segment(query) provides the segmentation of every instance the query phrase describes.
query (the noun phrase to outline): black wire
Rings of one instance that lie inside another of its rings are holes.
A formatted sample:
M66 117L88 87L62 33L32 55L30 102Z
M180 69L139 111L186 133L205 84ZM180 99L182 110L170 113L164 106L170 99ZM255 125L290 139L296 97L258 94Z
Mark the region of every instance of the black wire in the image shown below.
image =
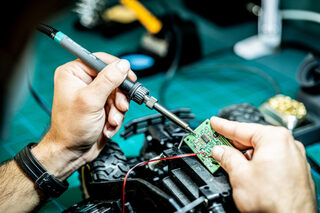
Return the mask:
M222 64L220 65L195 65L187 66L182 68L181 71L182 72L186 70L191 70L197 76L202 76L203 78L203 75L198 75L201 74L207 74L207 72L195 71L197 69L203 69L218 70L223 68L236 69L253 73L253 74L257 74L261 76L267 80L273 87L275 91L275 94L280 94L280 90L278 85L272 78L272 77L263 71L257 68L240 65L236 65ZM165 93L162 93L163 97L165 97ZM168 83L167 86L168 88Z
M281 47L283 49L295 49L309 53L310 52L317 56L318 57L320 57L320 52L318 48L317 47L313 47L309 45L304 42L292 40L284 40L283 42L282 40Z
M162 7L166 10L170 17L172 25L173 35L175 35L176 45L176 50L174 58L171 64L166 73L166 77L162 84L161 85L159 91L159 103L166 107L167 105L165 101L165 94L167 89L169 85L173 79L179 67L180 59L181 59L182 45L182 34L180 28L178 27L174 17L174 14L171 8L164 0L157 1L161 3Z
M182 42L182 38L180 30L178 30L174 23L173 26L174 24L173 28L176 36L176 53L172 63L166 73L166 77L162 84L161 85L159 91L159 103L166 107L165 96L166 91L169 85L173 79L179 67L180 60L181 58Z
M260 75L261 76L267 80L273 87L275 91L275 94L280 94L280 90L278 84L274 81L272 77L265 72L259 69L254 67L250 67L242 65L234 64L235 65L225 64L221 64L219 65L193 65L185 67L182 69L180 70L190 70L194 71L196 69L204 69L217 70L226 68L233 69L237 69L239 70L251 72L251 73ZM199 74L198 70L197 72L196 71L197 75Z
M309 163L311 167L314 171L320 175L320 167L318 163L313 160L310 156L306 155L307 160Z
M40 107L51 117L51 109L46 105L44 101L38 93L36 92L32 86L30 81L28 77L28 86L29 90L31 93L31 94Z

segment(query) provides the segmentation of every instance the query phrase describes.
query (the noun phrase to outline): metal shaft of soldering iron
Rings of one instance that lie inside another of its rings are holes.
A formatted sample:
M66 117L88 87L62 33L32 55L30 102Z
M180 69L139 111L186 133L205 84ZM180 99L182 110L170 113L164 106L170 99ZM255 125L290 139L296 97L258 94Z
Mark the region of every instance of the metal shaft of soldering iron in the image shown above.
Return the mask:
M153 108L165 116L170 120L191 133L195 134L193 130L189 127L190 126L178 117L157 103L157 99L153 97L149 97L149 90L143 86L138 82L133 82L129 79L126 78L119 87L119 88L129 99L134 101L140 105L143 103L152 110ZM40 24L37 29L47 35L53 39L63 47L77 57L83 62L95 71L99 72L105 68L108 65L105 63L90 52L75 42L70 38L63 33L59 31L48 25Z
M156 103L155 103L153 107L156 110L167 117L169 119L175 123L179 126L192 133L195 134L195 133L189 126L189 125L182 120L178 118L178 117L162 106L160 104Z

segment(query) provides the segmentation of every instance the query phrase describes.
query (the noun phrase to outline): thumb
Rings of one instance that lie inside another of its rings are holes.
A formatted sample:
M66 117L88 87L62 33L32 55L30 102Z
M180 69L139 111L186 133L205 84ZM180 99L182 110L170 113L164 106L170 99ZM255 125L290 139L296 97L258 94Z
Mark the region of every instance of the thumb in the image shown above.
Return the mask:
M248 162L243 154L238 150L232 147L223 145L216 145L218 146L214 146L212 150L212 154L214 158L224 169L230 175L236 170L241 168L241 171L245 165L246 167L248 163Z
M104 68L88 86L86 89L89 94L94 97L95 101L99 102L96 104L104 106L106 102L108 97L115 88L116 88L123 82L127 75L130 69L130 65L128 61L126 60L121 59L110 64Z

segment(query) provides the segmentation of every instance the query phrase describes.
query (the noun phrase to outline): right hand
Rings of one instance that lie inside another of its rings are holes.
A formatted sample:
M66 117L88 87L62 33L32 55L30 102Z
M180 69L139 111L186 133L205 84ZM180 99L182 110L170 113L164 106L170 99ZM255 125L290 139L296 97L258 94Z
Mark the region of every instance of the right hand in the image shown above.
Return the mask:
M91 69L78 59L60 66L55 72L54 89L54 96L50 130L43 139L32 151L35 156L50 173L60 180L64 180L82 165L95 159L103 148L105 143L104 137L111 138L120 128L123 122L124 116L129 107L129 102L124 94L117 88L123 81L127 77L133 81L136 81L136 76L130 69L130 65L128 61L119 59L111 55L104 53L95 53L95 55L109 65L98 73Z
M301 142L295 140L288 130L282 127L266 126L258 124L241 123L230 121L212 116L211 121L212 127L219 133L230 139L233 144L236 148L225 146L215 146L212 152L213 156L229 175L230 181L233 191L233 198L238 209L242 212L317 212L315 189L314 183L311 176L310 167L306 160L306 155L304 147ZM239 150L248 150L244 155Z

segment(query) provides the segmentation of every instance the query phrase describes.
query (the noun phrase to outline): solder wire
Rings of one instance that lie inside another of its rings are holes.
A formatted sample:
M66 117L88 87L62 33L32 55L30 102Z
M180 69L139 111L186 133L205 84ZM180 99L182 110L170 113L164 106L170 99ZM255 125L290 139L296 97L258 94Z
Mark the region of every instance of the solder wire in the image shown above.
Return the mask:
M178 149L180 149L182 145L185 138L188 134L185 134L182 138L178 146Z

